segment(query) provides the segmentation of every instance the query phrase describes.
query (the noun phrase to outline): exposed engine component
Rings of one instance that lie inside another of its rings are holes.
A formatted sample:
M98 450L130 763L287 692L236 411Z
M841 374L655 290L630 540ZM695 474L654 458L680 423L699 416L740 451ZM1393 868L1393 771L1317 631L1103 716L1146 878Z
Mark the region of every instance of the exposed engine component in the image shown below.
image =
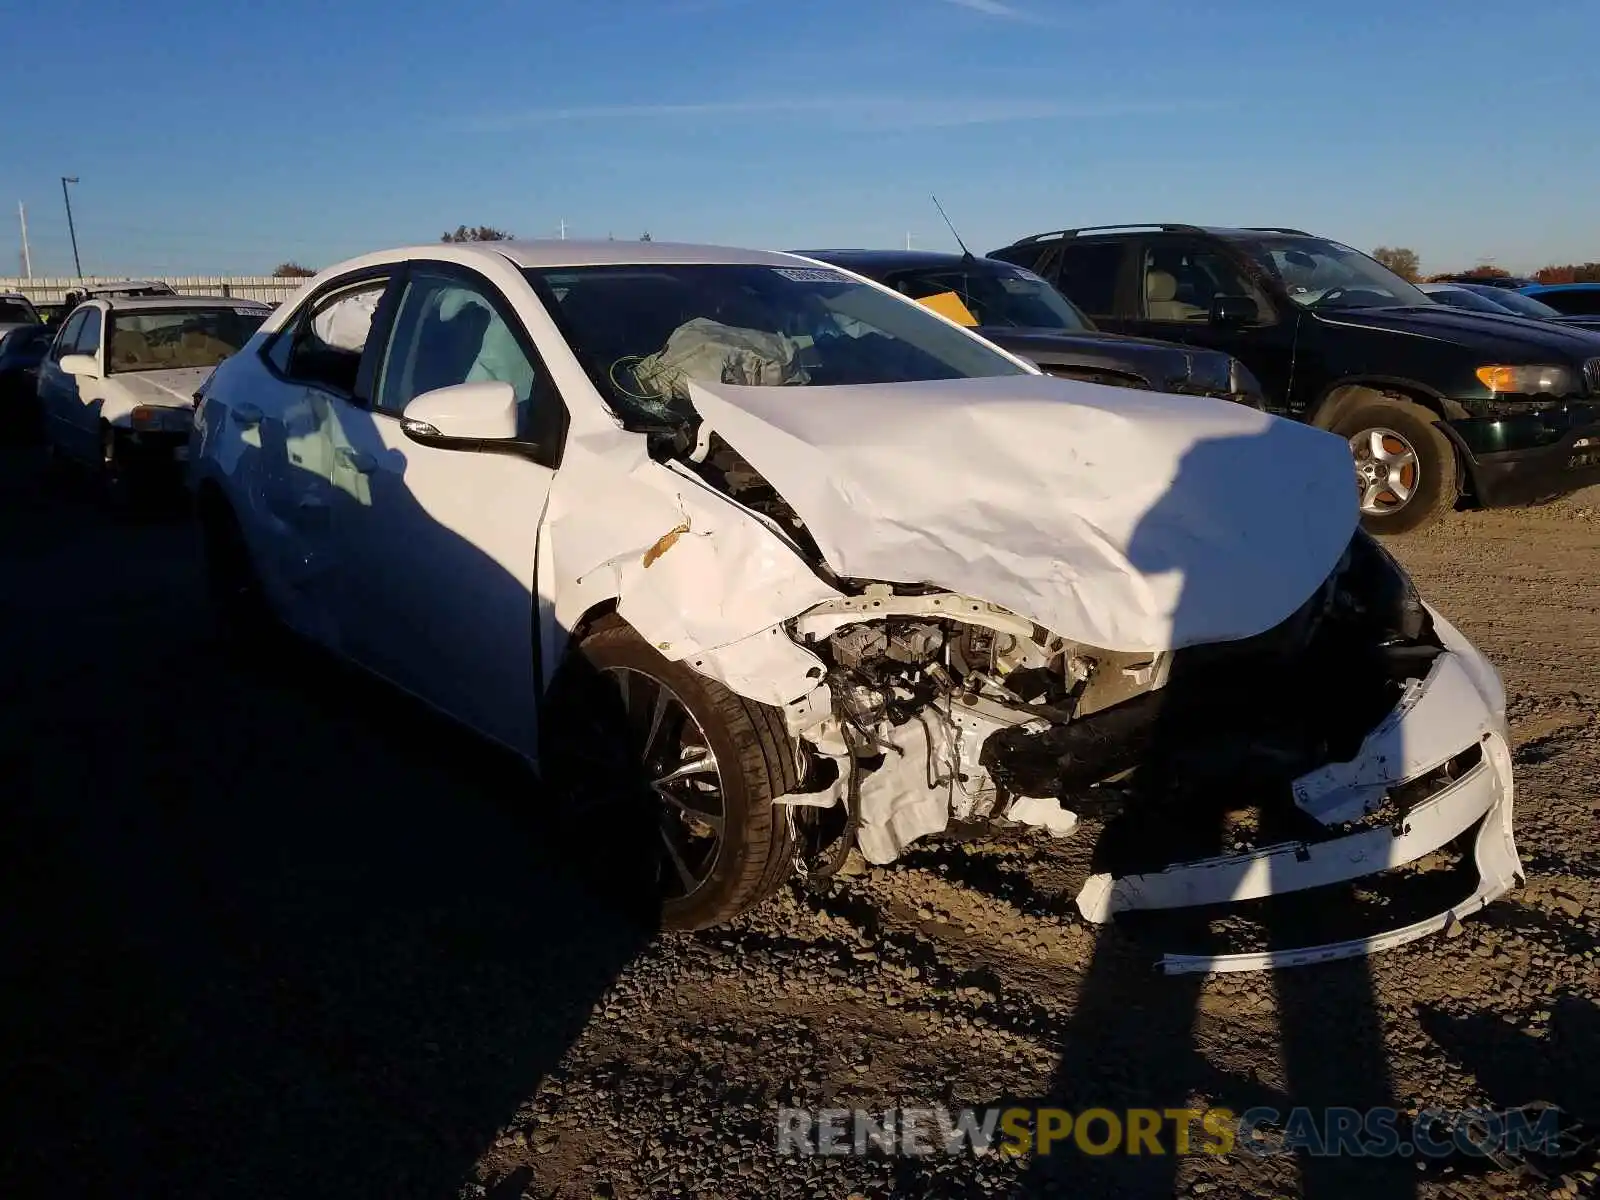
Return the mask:
M889 648L889 639L883 629L872 625L857 625L845 628L832 635L828 643L835 664L844 671L858 671L866 662L883 656Z
M820 711L802 735L814 751L839 763L839 779L851 779L859 809L855 833L869 862L891 862L913 839L957 823L1013 819L1065 832L1082 812L1110 815L1151 785L1188 794L1286 794L1287 781L1329 761L1343 761L1396 701L1402 681L1416 678L1440 650L1408 579L1376 543L1358 537L1340 567L1296 612L1272 629L1244 641L1157 653L1109 651L1068 641L1002 608L951 593L878 584L817 606L796 619L790 632L827 662L831 715Z

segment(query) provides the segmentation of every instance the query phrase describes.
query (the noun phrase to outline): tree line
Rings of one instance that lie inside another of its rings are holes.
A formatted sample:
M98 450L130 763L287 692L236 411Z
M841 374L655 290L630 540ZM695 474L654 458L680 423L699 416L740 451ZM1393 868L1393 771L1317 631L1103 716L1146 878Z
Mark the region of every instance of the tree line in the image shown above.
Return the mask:
M1419 256L1411 249L1403 247L1379 247L1372 252L1372 257L1410 282L1439 282L1460 279L1464 280L1501 279L1511 277L1511 272L1489 264L1481 264L1464 271L1438 273L1424 277L1421 272ZM1548 284L1600 282L1600 262L1586 262L1561 265L1551 264L1534 271L1530 277L1538 282Z

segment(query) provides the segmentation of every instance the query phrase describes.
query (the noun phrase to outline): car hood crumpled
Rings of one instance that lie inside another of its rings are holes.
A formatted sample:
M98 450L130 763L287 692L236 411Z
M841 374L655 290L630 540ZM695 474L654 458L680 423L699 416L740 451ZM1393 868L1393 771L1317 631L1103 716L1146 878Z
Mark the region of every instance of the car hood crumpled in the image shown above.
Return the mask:
M828 566L842 577L937 586L1006 607L1069 639L1111 650L1152 651L1254 636L1290 616L1333 571L1355 531L1358 513L1347 445L1337 436L1225 401L1116 388L1029 374L1014 377L841 387L756 387L694 383L689 396L702 418L774 486L806 524Z

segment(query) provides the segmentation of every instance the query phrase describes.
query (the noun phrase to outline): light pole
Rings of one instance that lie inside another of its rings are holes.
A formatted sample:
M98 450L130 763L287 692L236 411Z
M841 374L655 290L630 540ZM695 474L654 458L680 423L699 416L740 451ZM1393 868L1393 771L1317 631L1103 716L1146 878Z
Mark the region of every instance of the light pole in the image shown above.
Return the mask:
M73 250L76 274L79 279L83 278L76 239L69 194L67 185L79 183L78 177L61 177L62 185L70 236Z

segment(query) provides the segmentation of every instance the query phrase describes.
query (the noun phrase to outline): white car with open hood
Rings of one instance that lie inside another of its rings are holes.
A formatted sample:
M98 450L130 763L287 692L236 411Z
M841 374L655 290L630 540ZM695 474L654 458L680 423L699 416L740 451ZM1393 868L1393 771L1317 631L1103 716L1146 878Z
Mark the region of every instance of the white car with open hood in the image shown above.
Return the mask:
M1305 893L1459 850L1470 879L1447 908L1393 930L1312 946L1166 956L1167 970L1248 969L1360 954L1432 932L1497 897L1518 880L1503 688L1493 667L1417 595L1406 573L1358 527L1345 443L1333 435L1220 400L1141 393L1050 377L932 311L848 272L791 255L664 244L562 242L410 247L325 269L210 378L196 415L191 470L220 621L242 644L280 624L402 687L538 765L591 813L596 838L627 814L649 813L665 925L684 929L725 922L799 872L827 877L853 848L878 865L939 831L1024 823L1065 835L1089 815L1133 850L1098 864L1076 900L1088 920ZM1180 830L1210 824L1213 845L1189 855ZM1253 844L1216 831L1251 813Z

